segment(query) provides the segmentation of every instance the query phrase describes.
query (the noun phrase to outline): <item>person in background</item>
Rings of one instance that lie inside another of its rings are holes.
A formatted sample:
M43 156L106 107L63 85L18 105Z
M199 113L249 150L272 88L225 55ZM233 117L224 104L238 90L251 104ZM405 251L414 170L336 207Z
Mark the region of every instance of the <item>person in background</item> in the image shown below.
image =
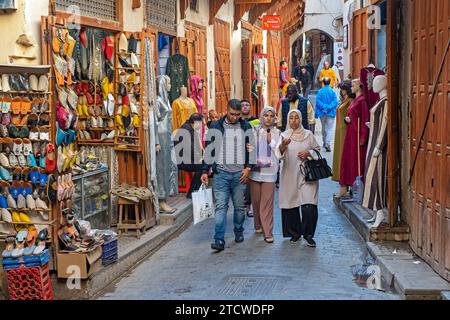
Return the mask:
M297 81L294 77L294 79L290 79L288 69L288 64L284 59L280 64L280 92L281 90L280 98L282 98L286 96L287 89L291 82L293 83L297 83Z
M308 99L312 83L312 77L309 73L306 68L306 66L300 66L296 68L295 74L295 78L299 81L297 84L299 91L301 90L302 93L304 98Z
M330 87L333 88L338 84L337 81L337 76L335 72L331 67L330 69L330 63L329 61L325 61L324 64L324 69L321 70L320 75L319 82L322 83L322 87L324 86L323 83L323 79L325 78L329 78L330 80Z
M209 181L208 172L212 169L214 173L213 186L213 191L216 201L214 243L211 244L211 248L217 252L223 251L225 247L225 243L226 219L229 206L229 199L232 198L234 211L234 224L235 242L240 243L244 241L244 231L245 211L244 196L245 186L247 182L251 171L256 161L251 159L252 150L250 149L254 146L253 135L246 134L253 129L248 122L241 118L241 101L233 99L228 102L227 114L224 118L212 123L207 135L206 144L206 152L211 152L211 154L205 154L205 158L201 182L207 185ZM212 143L218 147L208 151L208 146ZM222 134L217 135L218 131Z
M325 150L329 153L331 150L331 143L333 132L333 127L335 123L336 112L339 102L335 93L333 89L330 88L330 78L323 78L323 88L319 90L319 91L316 97L316 116L320 119L322 126L323 145Z
M191 158L186 164L183 160L183 150L176 154L177 158L177 163L178 169L188 172L193 172L194 174L188 193L186 194L186 198L190 199L192 192L197 191L201 185L201 181L200 179L202 174L203 164L202 160L203 158L203 144L201 138L201 131L203 123L203 116L199 113L194 113L189 118L175 133L174 140L175 148L179 143L183 142L183 134L188 131L190 138L191 154Z
M257 146L257 164L250 174L250 186L253 210L254 210L254 221L255 233L264 233L264 239L266 243L273 243L273 215L274 205L275 183L277 179L278 167L278 160L275 154L275 148L280 136L280 132L276 127L276 115L275 110L269 106L263 109L260 115L260 126L255 128L255 138Z
M282 161L280 172L279 206L282 212L282 228L284 237L290 237L291 244L299 241L303 236L309 247L316 247L314 239L318 218L318 197L319 181L306 182L304 176L301 172L301 165L309 158L318 159L318 156L315 151L319 151L320 148L313 133L302 126L302 113L298 110L294 109L289 112L288 117L287 131L283 132L275 150L277 157ZM301 209L302 217L300 220L300 210Z
M308 59L306 63L306 68L310 75L311 75L311 79L312 79L313 79L315 70L314 69L314 68L310 60ZM313 81L311 80L311 84L313 87Z
M256 116L251 115L251 105L249 101L244 99L245 100L241 100L242 112L242 119L247 121L253 127L254 127L259 124L258 118L254 117ZM252 202L251 197L250 186L248 182L247 184L244 197L245 201L246 209L246 213L247 217L252 218L254 215L251 209Z
M210 128L212 122L214 122L218 120L219 118L217 113L216 110L212 109L210 110L209 110L208 114L208 118L207 127Z
M302 126L314 132L315 128L315 114L313 106L309 100L299 95L297 90L297 86L293 84L288 86L286 98L281 101L281 106L278 110L277 121L277 126L282 132L285 131L288 120L287 116L289 112L294 109L299 110L302 114Z

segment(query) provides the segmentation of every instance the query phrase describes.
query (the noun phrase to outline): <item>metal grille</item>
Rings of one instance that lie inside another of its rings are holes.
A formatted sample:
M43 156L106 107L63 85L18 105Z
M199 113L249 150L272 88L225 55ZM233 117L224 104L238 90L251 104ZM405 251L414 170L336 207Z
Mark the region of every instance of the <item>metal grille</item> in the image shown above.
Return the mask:
M71 12L75 11L70 6L75 6L79 8L80 15L85 16L97 18L110 21L117 21L118 19L116 11L118 0L56 0L56 10L58 11Z
M281 278L277 277L253 276L233 276L228 279L223 288L219 290L219 294L223 295L238 296L245 296L266 295L271 293Z
M146 0L146 19L148 27L153 27L159 30L172 32L176 32L176 0L163 0L165 1L157 0Z

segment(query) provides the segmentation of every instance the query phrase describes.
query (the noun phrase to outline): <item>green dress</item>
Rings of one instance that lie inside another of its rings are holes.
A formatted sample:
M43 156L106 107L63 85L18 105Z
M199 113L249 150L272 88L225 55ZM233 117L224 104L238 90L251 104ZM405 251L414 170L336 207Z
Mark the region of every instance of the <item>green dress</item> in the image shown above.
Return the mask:
M347 128L347 125L344 120L347 115L348 108L353 100L347 97L338 107L336 113L336 126L334 146L333 163L333 173L332 180L339 182L340 178L340 172L341 160L343 149L344 142Z
M166 68L166 75L170 77L171 81L171 89L169 93L169 99L171 104L177 99L181 96L181 87L184 86L188 89L188 96L190 96L189 91L189 87L188 83L190 75L188 60L184 55L176 54L171 57L168 60Z

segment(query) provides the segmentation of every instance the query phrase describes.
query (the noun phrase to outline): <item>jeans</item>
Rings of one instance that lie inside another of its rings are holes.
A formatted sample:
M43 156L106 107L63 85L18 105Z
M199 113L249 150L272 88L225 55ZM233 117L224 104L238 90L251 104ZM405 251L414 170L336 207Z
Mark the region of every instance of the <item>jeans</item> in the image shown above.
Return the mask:
M333 137L334 126L335 124L335 117L325 116L320 117L320 118L322 126L322 132L323 142L324 146L327 145L331 146L331 141Z
M216 200L215 221L215 234L214 239L224 241L226 228L227 217L230 195L233 201L234 213L233 218L235 234L244 232L244 226L246 207L244 201L244 193L246 188L246 184L241 184L239 181L241 176L241 172L231 173L219 170L217 174L214 175L213 184L213 189Z

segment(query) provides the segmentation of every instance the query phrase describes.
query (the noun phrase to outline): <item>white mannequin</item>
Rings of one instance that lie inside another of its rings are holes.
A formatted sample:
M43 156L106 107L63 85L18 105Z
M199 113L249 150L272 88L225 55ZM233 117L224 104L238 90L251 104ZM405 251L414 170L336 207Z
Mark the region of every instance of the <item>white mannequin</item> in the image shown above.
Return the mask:
M374 92L379 94L380 98L380 100L387 98L387 78L385 75L381 75L374 78L373 85L373 90ZM386 216L386 215L383 209L377 211L376 215L372 218L367 221L369 222L373 222L372 228L377 228L384 220ZM376 158L380 155L382 151L379 149L375 147L374 151L373 152L372 157Z

